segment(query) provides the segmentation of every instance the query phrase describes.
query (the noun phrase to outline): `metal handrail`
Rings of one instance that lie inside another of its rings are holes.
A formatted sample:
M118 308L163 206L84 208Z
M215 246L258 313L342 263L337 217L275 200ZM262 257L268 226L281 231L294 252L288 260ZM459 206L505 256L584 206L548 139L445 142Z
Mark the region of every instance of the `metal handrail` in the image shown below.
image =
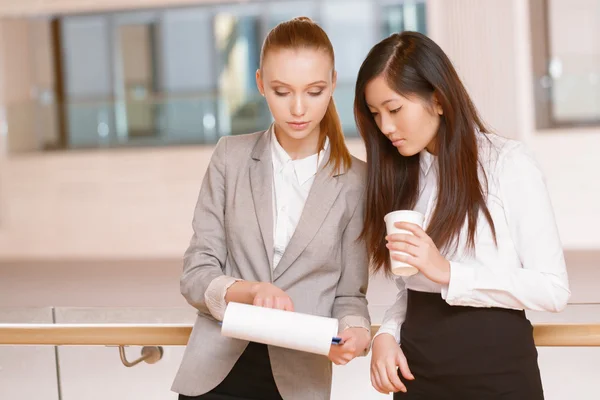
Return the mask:
M187 344L192 328L192 324L0 324L0 345L86 345L119 346L135 345L140 346L182 346ZM537 346L593 347L600 346L600 324L535 324L533 334ZM372 333L376 332L379 326L373 324Z

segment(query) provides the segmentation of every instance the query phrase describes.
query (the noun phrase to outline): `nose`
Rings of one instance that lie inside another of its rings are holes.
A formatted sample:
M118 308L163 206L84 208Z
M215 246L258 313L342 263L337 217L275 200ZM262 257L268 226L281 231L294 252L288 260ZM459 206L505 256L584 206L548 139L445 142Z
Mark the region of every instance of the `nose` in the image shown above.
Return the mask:
M299 96L294 96L290 111L293 116L296 117L302 117L306 112L306 107L304 103L302 96L297 95Z
M386 113L381 113L380 116L379 127L381 131L384 135L388 136L396 132L397 129L395 124L392 118Z

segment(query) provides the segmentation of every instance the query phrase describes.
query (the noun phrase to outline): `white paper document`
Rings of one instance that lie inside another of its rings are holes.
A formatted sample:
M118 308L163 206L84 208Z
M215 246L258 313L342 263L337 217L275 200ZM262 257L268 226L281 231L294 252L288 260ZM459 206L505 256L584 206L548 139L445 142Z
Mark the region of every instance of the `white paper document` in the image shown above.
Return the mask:
M333 337L337 337L338 329L338 323L337 319L279 310L232 302L227 305L222 325L222 335L233 338L250 341L312 353L328 356Z

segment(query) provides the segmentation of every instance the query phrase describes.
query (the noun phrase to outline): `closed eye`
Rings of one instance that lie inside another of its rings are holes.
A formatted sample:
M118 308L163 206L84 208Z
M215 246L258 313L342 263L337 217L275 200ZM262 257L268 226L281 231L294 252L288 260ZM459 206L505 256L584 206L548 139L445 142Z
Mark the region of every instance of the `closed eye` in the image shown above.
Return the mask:
M400 111L400 109L403 107L401 106L397 108L390 111L391 114L395 114Z

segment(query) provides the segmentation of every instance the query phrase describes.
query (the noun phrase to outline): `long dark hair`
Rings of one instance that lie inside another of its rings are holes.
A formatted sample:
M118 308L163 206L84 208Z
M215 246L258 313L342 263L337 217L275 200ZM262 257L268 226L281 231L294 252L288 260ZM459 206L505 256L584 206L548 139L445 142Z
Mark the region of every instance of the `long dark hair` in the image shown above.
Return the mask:
M368 83L380 76L385 78L390 88L405 97L416 96L431 105L434 95L443 110L436 138L436 148L439 166L438 198L427 232L440 250L457 246L465 219L468 223L467 248L473 251L479 211L481 211L491 226L493 236L496 241L495 227L485 201L487 193L487 178L480 182L477 138L476 131L488 132L451 62L439 46L426 36L416 32L405 32L391 35L373 47L359 70L355 94L354 112L358 129L365 143L368 163L367 193L365 219L362 235L366 240L374 271L382 269L389 273L390 265L385 239L386 231L384 216L390 211L413 208L418 198L419 180L419 154L408 157L403 157L379 129L366 103L365 90Z

